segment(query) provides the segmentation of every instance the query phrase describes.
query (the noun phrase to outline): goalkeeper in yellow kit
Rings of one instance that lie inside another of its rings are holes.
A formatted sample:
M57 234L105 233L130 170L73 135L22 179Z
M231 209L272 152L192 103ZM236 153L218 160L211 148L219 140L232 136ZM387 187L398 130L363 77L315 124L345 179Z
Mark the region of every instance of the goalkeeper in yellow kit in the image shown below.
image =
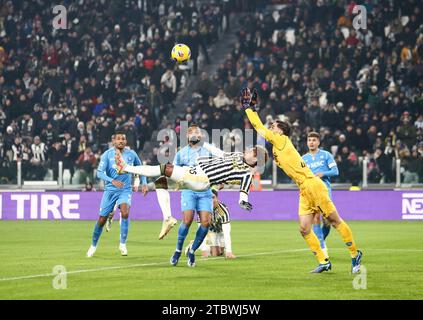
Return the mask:
M272 123L269 130L264 126L255 110L257 102L257 92L254 88L253 94L248 88L242 90L241 102L251 123L257 132L273 145L273 155L276 163L298 186L300 190L299 205L299 214L300 232L319 262L319 266L311 272L315 273L319 273L330 270L332 266L330 260L321 249L319 240L312 229L313 217L317 214L323 215L340 234L350 253L352 260L352 273L358 273L360 270L362 252L357 249L350 227L342 220L329 196L327 188L320 178L316 177L307 166L293 145L289 137L291 129L288 123L278 120Z

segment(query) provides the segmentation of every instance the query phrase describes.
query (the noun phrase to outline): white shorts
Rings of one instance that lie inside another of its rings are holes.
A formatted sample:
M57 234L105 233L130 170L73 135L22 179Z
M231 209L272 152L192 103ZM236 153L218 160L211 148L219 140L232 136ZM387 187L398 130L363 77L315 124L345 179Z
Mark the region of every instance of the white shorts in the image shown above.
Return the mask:
M210 184L208 176L203 171L200 166L190 167L183 167L175 166L171 178L178 182L179 188L184 189L188 189L194 191L204 191L210 189Z
M206 238L206 244L210 246L219 247L225 247L224 236L223 232L216 233L216 232L209 231Z

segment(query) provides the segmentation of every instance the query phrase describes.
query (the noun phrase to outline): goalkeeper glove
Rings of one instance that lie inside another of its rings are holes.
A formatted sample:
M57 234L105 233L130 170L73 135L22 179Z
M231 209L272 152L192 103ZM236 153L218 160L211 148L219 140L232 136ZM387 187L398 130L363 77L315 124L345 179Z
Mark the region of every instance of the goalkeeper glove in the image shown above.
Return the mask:
M241 103L244 108L249 108L251 100L251 92L249 88L248 87L241 89L241 95L240 99Z
M255 90L254 88L253 92L252 94L249 88L245 88L241 90L241 98L240 98L243 108L246 109L250 108L254 111L255 111L255 107L257 104L257 100L258 96L256 88Z

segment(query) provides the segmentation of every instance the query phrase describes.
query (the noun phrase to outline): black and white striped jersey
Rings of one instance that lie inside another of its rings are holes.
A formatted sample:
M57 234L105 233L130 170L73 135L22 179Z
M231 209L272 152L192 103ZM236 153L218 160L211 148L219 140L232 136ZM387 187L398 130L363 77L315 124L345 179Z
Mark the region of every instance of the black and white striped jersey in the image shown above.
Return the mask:
M252 181L252 168L244 162L244 157L243 153L237 152L232 153L224 153L222 157L216 157L212 158L208 157L198 157L197 162L198 166L202 169L207 176L211 185L217 185L222 183L231 184L240 184L240 191L248 194Z
M216 233L223 232L222 225L230 222L229 212L227 206L224 204L219 202L219 205L213 209L213 212L211 217L211 221L210 225L209 230Z

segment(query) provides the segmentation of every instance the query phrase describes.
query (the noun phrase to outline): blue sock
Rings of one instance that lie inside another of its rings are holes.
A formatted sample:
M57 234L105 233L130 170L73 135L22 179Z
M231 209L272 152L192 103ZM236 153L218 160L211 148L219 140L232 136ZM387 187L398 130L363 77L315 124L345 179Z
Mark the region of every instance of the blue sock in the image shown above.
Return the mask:
M324 241L326 239L329 234L331 229L331 225L329 224L330 225L323 224L322 229Z
M313 224L313 230L320 242L320 245L323 250L326 247L323 235L322 228L320 224Z
M191 249L194 251L195 251L199 248L207 234L210 228L200 225L196 233L196 238L195 236L194 242Z
M129 225L129 218L125 219L123 217L121 221L120 232L120 243L125 245L127 237L128 233Z
M188 226L186 224L182 223L181 223L178 231L178 235L177 242L176 251L181 252L182 250L183 245L189 230Z
M102 233L103 229L104 228L97 223L96 222L93 232L92 240L92 244L95 248L96 247L99 239Z

